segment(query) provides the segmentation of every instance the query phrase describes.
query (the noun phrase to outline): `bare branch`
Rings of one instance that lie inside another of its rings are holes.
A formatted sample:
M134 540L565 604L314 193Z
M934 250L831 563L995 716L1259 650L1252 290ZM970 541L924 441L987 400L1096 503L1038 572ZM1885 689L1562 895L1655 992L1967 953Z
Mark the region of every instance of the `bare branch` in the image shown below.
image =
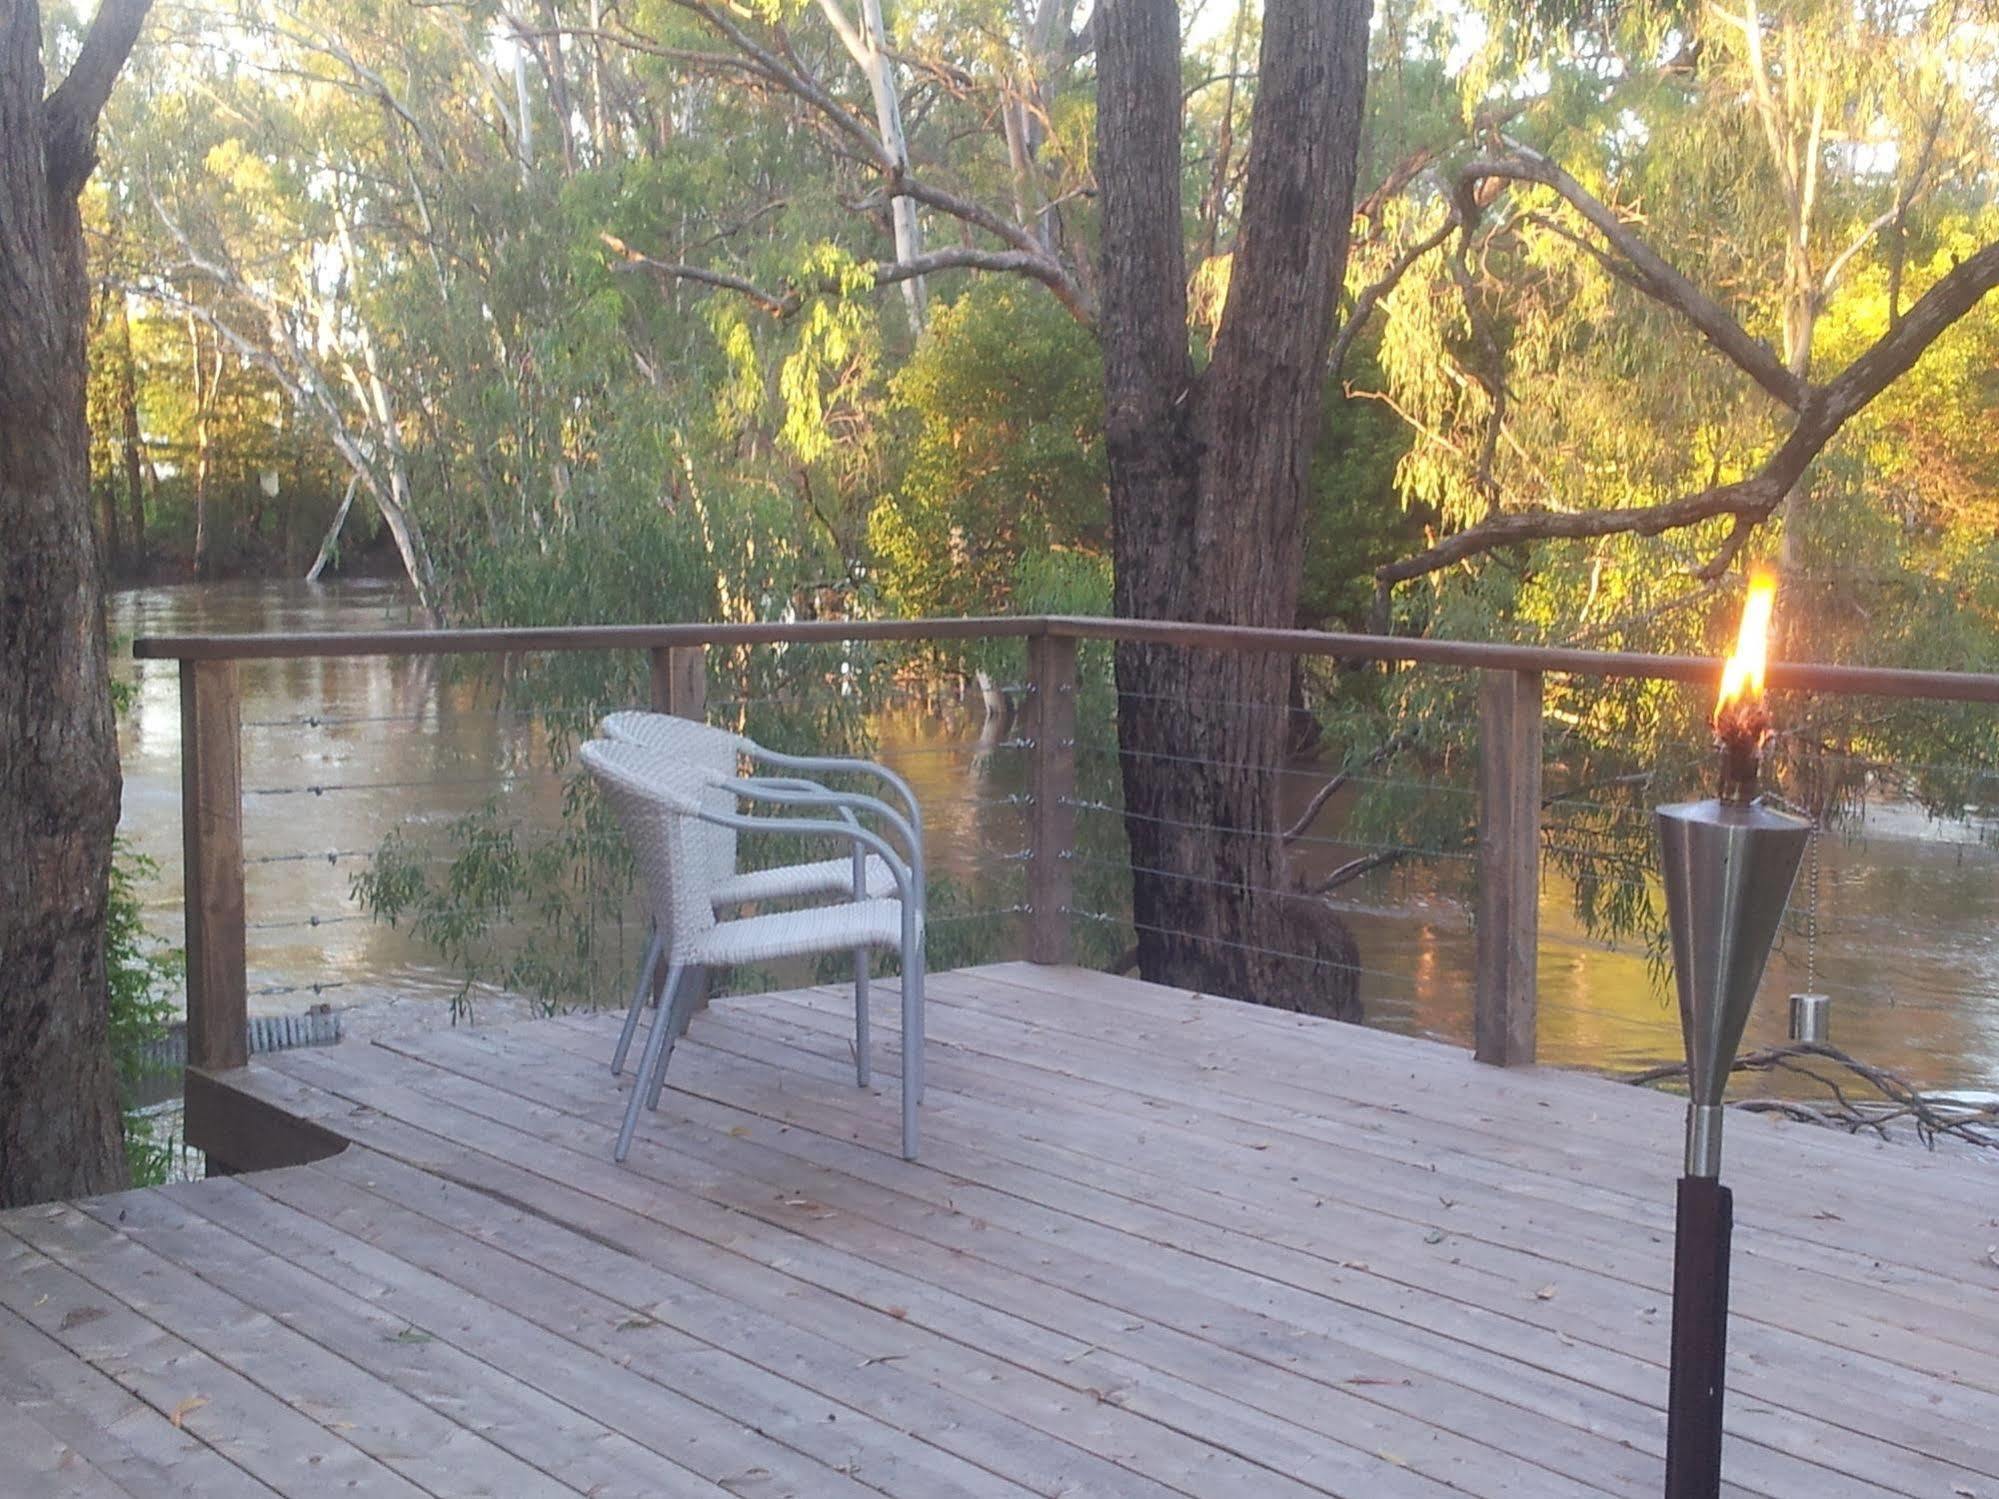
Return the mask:
M1829 265L1821 280L1819 291L1821 297L1828 296L1835 288L1846 267L1873 239L1877 233L1895 223L1902 211L1899 203L1869 222Z
M1492 516L1416 554L1376 570L1377 582L1391 584L1416 578L1501 547L1540 540L1593 538L1621 534L1652 535L1722 516L1733 516L1736 522L1717 557L1701 570L1702 577L1717 576L1741 549L1753 527L1768 519L1843 425L1910 368L1931 344L1999 284L1999 241L1965 259L1926 292L1900 321L1829 383L1815 386L1782 372L1797 388L1797 420L1779 447L1752 476L1656 505L1580 511L1528 510ZM1553 186L1566 175L1547 162L1545 171L1530 161L1530 180ZM1656 275L1634 260L1638 270L1656 283ZM1661 297L1691 318L1689 307Z
M1952 325L1972 310L1999 282L1999 242L1993 242L1958 264L1912 305L1897 324L1834 379L1814 393L1822 403L1826 419L1842 424L1915 364L1924 351Z
M956 268L1023 275L1047 284L1061 297L1062 289L1049 278L1067 278L1049 257L1015 251L984 250L973 247L955 247L927 253L904 262L879 262L871 269L876 287L886 286ZM729 273L657 259L636 250L614 235L600 232L599 239L629 268L646 270L666 278L689 281L729 291L745 297L775 318L788 318L800 308L807 293L838 290L838 283L830 279L776 293L758 286L744 278Z
M731 291L747 298L772 315L781 318L789 315L797 306L797 296L781 297L766 291L743 278L726 273L658 259L633 249L618 237L606 232L599 235L599 239L629 267L647 270L670 279L690 281Z
M1347 768L1337 773L1324 784L1293 823L1282 835L1282 842L1291 843L1303 836L1329 800L1351 782L1356 772ZM1377 768L1413 743L1407 735L1398 735L1376 749L1362 764L1365 769Z
M864 121L827 91L815 78L788 63L756 41L727 14L702 0L673 0L676 4L698 17L753 61L764 74L812 105L839 130L861 145L871 161L884 171L893 171L896 165L893 155L875 132Z

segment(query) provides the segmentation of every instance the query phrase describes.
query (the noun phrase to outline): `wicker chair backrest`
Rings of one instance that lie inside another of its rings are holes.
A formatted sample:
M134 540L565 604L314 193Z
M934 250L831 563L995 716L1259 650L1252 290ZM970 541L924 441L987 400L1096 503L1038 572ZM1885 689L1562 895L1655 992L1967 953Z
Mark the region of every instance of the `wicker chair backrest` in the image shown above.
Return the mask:
M712 784L716 776L665 751L629 743L600 740L583 745L580 756L621 824L644 884L670 961L687 951L693 942L715 924L711 898L716 880L713 843L700 836L714 826L700 820L700 812L731 814L737 811L734 794Z
M750 742L728 730L664 713L631 710L609 713L599 725L604 739L641 746L674 757L714 778L732 778L741 773L740 761ZM718 883L737 873L738 847L736 829L698 822L690 832L702 854L710 878Z

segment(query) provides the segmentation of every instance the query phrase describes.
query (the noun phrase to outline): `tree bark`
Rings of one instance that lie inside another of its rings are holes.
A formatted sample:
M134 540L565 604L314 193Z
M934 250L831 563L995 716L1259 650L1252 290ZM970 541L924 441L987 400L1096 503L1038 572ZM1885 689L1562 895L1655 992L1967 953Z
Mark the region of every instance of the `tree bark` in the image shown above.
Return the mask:
M192 563L194 576L198 579L207 577L209 569L208 504L212 458L210 411L216 385L205 365L205 351L199 321L190 313L187 324L190 347L190 368L193 404L195 455L193 492L195 525Z
M94 124L147 8L147 0L103 0L68 79L45 99L40 8L33 0L0 0L0 529L8 540L0 552L0 1207L116 1189L126 1181L116 1075L109 1049L104 914L121 787L110 696L100 561L91 528L85 341L90 299L77 197L94 164Z
M1370 0L1272 0L1266 9L1260 76L1230 291L1209 367L1196 376L1189 356L1180 188L1181 90L1178 15L1172 0L1108 0L1099 13L1099 173L1103 222L1103 337L1118 614L1258 626L1294 625L1301 579L1307 479L1338 291L1343 278L1360 135ZM1359 1014L1353 941L1328 905L1299 892L1286 869L1276 801L1289 717L1290 662L1284 657L1120 644L1116 656L1121 754L1140 973L1150 980L1350 1018Z
M120 297L119 318L121 337L119 380L119 397L123 464L128 512L128 564L135 570L145 565L145 497L141 431L138 414L135 364L128 311L124 304L125 292L116 293Z

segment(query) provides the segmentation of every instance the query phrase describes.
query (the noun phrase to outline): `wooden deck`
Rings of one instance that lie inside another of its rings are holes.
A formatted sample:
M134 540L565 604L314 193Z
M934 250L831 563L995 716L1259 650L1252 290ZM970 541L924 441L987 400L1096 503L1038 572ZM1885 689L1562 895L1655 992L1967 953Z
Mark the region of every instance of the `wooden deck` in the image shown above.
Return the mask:
M0 1495L316 1495L1199 1496L1221 1499L1656 1496L1661 1487L1671 1212L1681 1113L1674 1101L1574 1075L1477 1067L1456 1050L1072 970L1005 965L934 977L924 1163L897 1159L892 1062L874 1095L852 1086L846 996L834 989L721 1000L699 1017L626 1169L608 1159L624 1095L604 1070L617 1018L583 1017L279 1055L233 1076L233 1085L354 1142L315 1164L0 1216ZM1728 1152L1739 1211L1727 1493L1783 1499L1999 1499L1999 1180L1985 1164L1736 1118ZM893 1004L880 1004L877 1032L892 1049Z

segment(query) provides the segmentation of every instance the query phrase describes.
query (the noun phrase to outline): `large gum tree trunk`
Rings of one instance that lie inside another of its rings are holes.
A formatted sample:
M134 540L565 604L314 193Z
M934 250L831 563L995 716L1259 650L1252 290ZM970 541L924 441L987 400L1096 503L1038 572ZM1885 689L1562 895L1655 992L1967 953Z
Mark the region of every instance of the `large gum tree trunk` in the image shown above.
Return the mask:
M92 167L96 118L147 9L146 0L103 0L68 79L46 98L39 7L28 0L0 0L0 536L0 871L0 1206L105 1191L125 1182L116 1077L108 1046L104 924L110 861L121 788L110 699L99 554L91 530L84 343L89 294L77 197Z
M1359 146L1370 6L1367 0L1269 0L1250 153L1227 305L1209 366L1197 375L1188 348L1181 193L1180 19L1172 0L1108 0L1100 14L1098 147L1103 221L1103 319L1118 615L1280 628L1296 624L1308 472L1338 290L1343 279ZM1120 739L1140 972L1147 979L1353 1019L1359 1012L1351 935L1323 901L1293 892L1279 832L1277 792L1287 736L1292 673L1289 658L1126 643L1116 651Z

